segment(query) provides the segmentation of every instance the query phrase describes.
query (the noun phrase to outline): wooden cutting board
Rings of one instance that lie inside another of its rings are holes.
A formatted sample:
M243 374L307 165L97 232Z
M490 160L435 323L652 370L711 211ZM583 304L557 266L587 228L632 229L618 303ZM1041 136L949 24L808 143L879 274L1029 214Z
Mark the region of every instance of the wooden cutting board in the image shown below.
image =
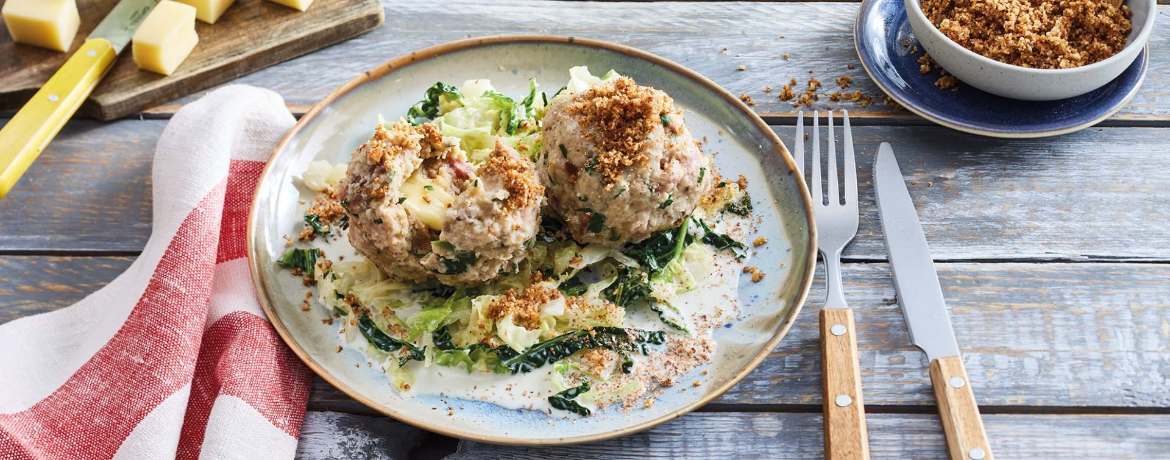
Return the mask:
M173 75L165 76L139 70L134 62L129 45L124 49L112 70L95 89L80 111L86 115L103 120L119 118L351 38L373 29L383 22L383 8L378 0L315 0L305 13L265 0L237 0L214 25L196 21L199 44ZM0 22L0 111L14 112L64 63L70 54L51 51L13 42L6 28ZM77 49L89 33L114 6L118 0L77 0L82 23L72 48Z

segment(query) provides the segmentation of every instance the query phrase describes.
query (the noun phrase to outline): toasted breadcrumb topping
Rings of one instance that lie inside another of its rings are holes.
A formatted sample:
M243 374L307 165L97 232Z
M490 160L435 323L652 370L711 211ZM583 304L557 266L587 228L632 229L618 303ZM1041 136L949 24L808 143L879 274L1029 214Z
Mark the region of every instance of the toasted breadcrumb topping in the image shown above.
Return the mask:
M515 289L509 289L500 297L492 301L488 308L487 315L489 319L498 320L512 314L514 323L528 330L534 330L540 328L540 310L543 305L551 301L562 297L561 293L556 289L540 285L532 285L525 289L522 294L518 294Z
M598 149L597 168L608 190L619 180L624 168L647 161L645 145L654 129L665 124L664 120L679 112L674 107L673 100L663 92L649 87L638 86L632 78L623 77L595 86L574 96L568 110L570 114L584 118L583 124L594 127L585 134ZM663 127L677 131L682 128Z
M504 188L508 193L508 197L501 203L505 210L511 211L536 204L544 194L544 187L540 184L535 172L535 166L532 161L503 144L497 140L495 149L478 169L477 174L482 177L499 177L503 184Z
M374 135L367 143L369 150L367 154L368 161L372 164L386 167L389 160L408 151L418 151L421 158L429 158L440 157L453 150L454 146L445 142L441 133L433 124L426 124L414 126L401 119L393 124L388 131L382 124L376 126Z

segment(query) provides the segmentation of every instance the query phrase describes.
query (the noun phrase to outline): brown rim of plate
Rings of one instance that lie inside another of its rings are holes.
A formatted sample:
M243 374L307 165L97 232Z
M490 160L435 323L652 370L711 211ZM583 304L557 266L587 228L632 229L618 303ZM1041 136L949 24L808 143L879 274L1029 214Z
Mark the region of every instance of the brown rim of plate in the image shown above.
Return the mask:
M811 196L801 174L794 174L799 186L808 227L807 265L796 301L780 328L768 341L759 353L725 383L707 396L652 420L600 434L567 438L543 439L530 439L488 436L421 422L388 406L377 404L338 380L312 359L290 336L279 316L268 300L268 291L265 272L258 267L254 244L255 220L259 209L254 198L247 225L247 257L258 301L276 331L293 352L315 373L350 397L387 416L422 429L458 438L497 444L528 446L561 445L599 441L631 434L648 429L679 417L721 395L753 371L786 335L796 319L810 290L816 265L817 248ZM776 153L781 155L791 171L796 171L796 166L783 143L764 121L736 97L705 77L679 64L656 55L630 47L603 41L566 36L528 35L499 35L459 40L431 47L394 58L344 84L312 107L281 140L272 155L279 151L310 121L317 117L324 108L364 83L382 78L388 73L415 63L453 52L506 43L542 43L578 45L611 51L648 61L700 84L723 98L750 118L757 128L776 144ZM270 156L260 177L267 177L272 161ZM262 180L257 183L256 191L264 184Z

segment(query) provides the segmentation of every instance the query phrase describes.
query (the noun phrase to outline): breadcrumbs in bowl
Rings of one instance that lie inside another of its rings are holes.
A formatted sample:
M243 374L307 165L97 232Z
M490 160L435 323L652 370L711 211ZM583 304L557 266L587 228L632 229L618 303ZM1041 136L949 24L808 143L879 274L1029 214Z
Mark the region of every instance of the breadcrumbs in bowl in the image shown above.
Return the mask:
M904 0L909 22L919 43L937 64L962 82L989 93L1014 99L1044 101L1065 99L1088 93L1109 83L1133 64L1145 47L1156 15L1156 0L966 0Z
M1126 37L1131 31L1131 12L1128 6L1116 4L1110 0L922 0L922 9L927 18L945 35L965 48L992 59L1009 64L1025 67L1043 69L1074 68L1098 62L1117 54L1126 44Z

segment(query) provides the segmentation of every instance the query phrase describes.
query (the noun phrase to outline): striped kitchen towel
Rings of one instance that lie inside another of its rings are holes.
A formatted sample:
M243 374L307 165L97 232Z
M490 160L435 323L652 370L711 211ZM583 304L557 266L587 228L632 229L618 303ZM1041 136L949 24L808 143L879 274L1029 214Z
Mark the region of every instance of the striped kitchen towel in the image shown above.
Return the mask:
M270 91L243 86L224 87L181 109L167 125L157 145L153 168L153 234L138 258L125 273L73 306L0 325L0 459L128 459L201 458L258 460L293 458L309 392L311 373L277 336L258 304L247 265L245 246L247 217L255 185L273 148L295 122L280 96Z

